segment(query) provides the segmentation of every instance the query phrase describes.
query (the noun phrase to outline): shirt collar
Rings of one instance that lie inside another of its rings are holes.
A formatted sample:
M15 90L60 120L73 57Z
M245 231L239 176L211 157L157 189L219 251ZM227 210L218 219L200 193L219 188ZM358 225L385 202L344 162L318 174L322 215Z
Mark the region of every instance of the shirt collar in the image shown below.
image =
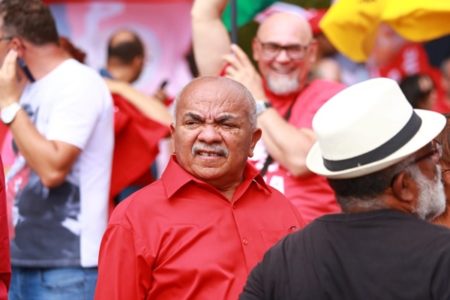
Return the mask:
M196 182L202 185L207 185L205 182L196 178L180 166L177 161L175 156L173 154L165 170L161 176L161 179L165 187L168 198L170 198L180 189L184 186L192 182ZM242 182L236 190L234 198L238 198L248 189L252 182L255 182L258 188L262 189L269 194L271 191L260 174L257 169L247 162L244 172L244 178Z

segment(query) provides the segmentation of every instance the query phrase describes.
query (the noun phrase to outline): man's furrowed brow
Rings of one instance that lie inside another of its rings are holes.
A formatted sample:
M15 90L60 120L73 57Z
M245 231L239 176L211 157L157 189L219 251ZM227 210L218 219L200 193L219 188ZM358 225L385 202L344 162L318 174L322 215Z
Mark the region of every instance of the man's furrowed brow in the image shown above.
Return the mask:
M221 123L228 121L233 121L238 119L239 118L235 115L230 113L226 113L222 115L221 115L215 119L216 122Z
M184 115L184 119L188 119L192 120L201 121L203 120L203 117L200 115L194 112L188 112Z

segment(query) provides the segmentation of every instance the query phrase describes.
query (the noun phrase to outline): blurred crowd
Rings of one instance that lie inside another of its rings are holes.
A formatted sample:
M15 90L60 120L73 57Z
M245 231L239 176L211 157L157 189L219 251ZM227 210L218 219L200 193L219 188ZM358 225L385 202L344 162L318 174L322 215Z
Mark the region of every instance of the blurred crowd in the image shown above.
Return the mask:
M259 23L248 54L232 39L221 18L228 0L194 0L191 8L192 36L192 80L175 94L167 91L168 77L150 94L135 86L152 54L152 45L129 26L114 31L103 47L107 58L99 71L85 64L89 54L68 36L59 35L53 14L41 0L4 0L0 2L0 170L0 254L0 299L297 299L450 299L448 268L450 264L450 215L446 206L450 201L450 124L450 63L449 36L443 35L430 40L447 46L447 53L439 56L424 42L412 41L387 22L374 22L369 45L360 45L349 30L344 48L323 21L333 8L297 10L288 5L272 6L257 18ZM355 59L346 49L364 48L365 60Z

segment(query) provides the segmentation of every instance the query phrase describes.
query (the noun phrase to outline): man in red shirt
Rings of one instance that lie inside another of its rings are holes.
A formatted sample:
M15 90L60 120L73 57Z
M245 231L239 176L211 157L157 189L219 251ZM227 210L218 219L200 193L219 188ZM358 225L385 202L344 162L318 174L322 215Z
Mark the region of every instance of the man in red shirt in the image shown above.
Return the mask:
M261 76L257 72L244 52L236 45L231 45L226 29L219 18L227 0L195 0L192 11L194 54L201 75L217 74L223 69L226 76L240 82L249 89L257 101L258 113L258 125L263 131L262 139L255 149L254 163L264 176L267 183L281 191L298 209L306 223L326 213L341 211L335 200L334 194L324 178L308 171L305 165L306 154L316 139L311 129L312 117L321 105L344 86L337 83L326 81L308 81L308 76L316 57L317 44L313 41L310 25L303 17L289 13L276 13L269 16L260 26L252 45L254 59L257 63Z
M175 124L171 125L172 139L175 153L160 179L134 194L115 209L103 239L100 252L99 275L95 299L178 299L237 299L250 271L262 258L265 251L282 237L303 225L297 212L281 193L265 184L262 178L247 160L253 153L254 147L261 135L261 130L256 127L256 109L253 97L244 86L230 79L219 77L202 77L193 81L182 90L176 105Z

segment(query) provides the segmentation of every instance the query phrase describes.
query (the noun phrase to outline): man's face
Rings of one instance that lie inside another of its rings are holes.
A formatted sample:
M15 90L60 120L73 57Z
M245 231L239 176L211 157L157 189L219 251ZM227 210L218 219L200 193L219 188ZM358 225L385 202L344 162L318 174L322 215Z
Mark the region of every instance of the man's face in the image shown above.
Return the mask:
M135 57L130 64L125 64L117 58L112 57L108 61L108 70L111 74L114 79L125 82L132 83L136 81L139 77L142 72L144 63L143 57Z
M448 98L450 98L450 59L446 59L442 64L442 83L441 81L444 90L446 93Z
M259 69L268 87L274 94L281 95L286 95L301 90L315 58L315 46L311 41L311 37L308 33L308 26L290 16L280 17L275 16L267 20L261 26L257 36L253 42L253 57L257 61Z
M419 163L409 166L409 172L416 182L418 187L418 197L416 205L415 212L421 219L427 220L431 220L444 212L445 209L446 197L442 180L441 167L439 164L439 157L436 153L427 157L428 149L427 151Z
M436 217L444 212L446 200L445 196L444 187L441 178L440 167L437 165L438 171L437 179L433 180L429 179L425 176L419 171L415 173L415 178L420 190L417 204L416 208L416 212L420 218L426 220L430 220Z
M219 80L199 81L195 82L183 92L177 105L176 118L176 124L171 126L173 143L177 160L182 167L194 176L220 189L237 184L241 181L244 168L248 157L252 155L253 149L261 134L260 130L253 129L249 121L249 105L242 93L223 79Z

